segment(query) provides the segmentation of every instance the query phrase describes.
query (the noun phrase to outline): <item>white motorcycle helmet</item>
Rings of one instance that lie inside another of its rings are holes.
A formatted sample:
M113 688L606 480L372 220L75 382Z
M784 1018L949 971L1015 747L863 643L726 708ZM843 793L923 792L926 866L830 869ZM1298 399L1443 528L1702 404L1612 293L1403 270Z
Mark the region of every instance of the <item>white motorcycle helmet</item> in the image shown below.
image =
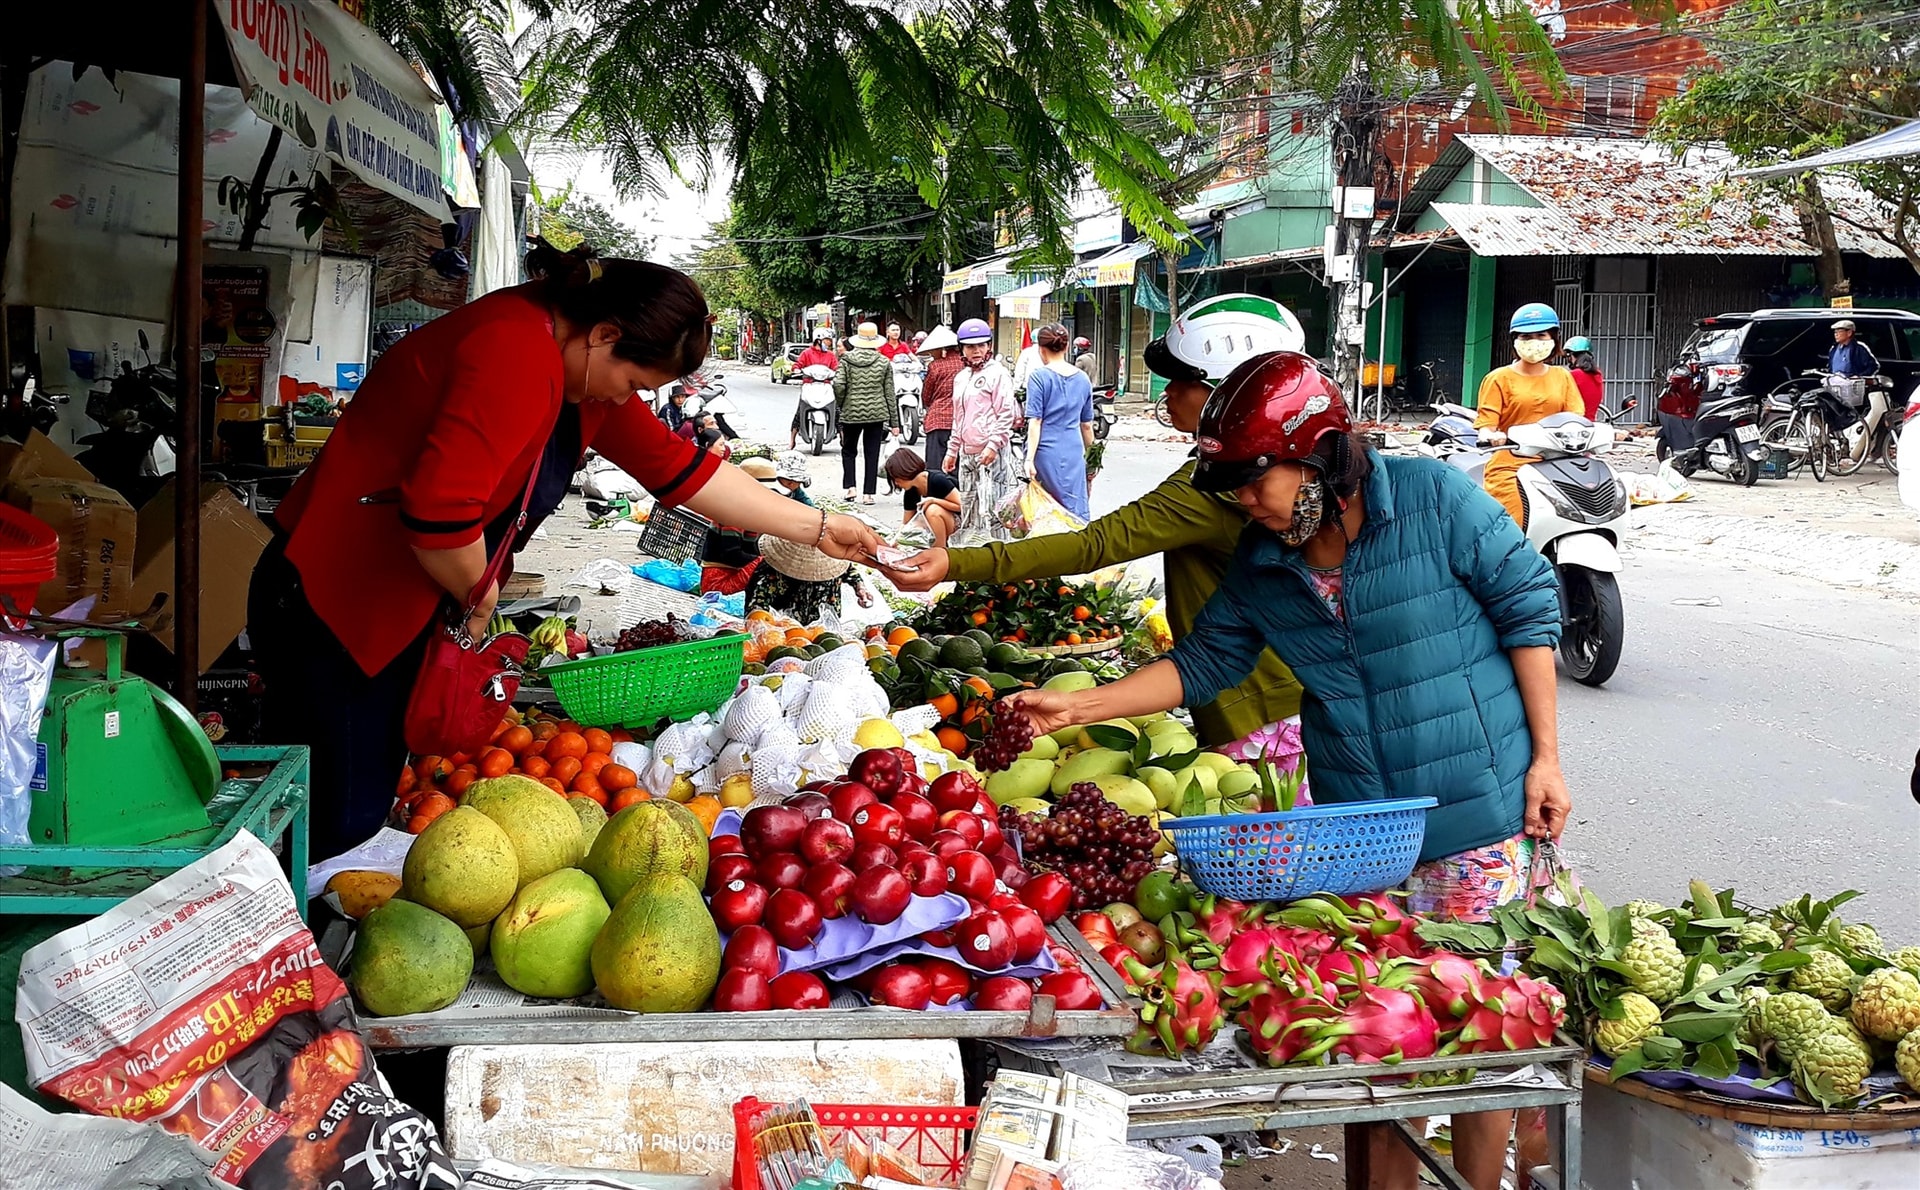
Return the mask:
M1219 382L1246 360L1277 351L1301 352L1305 345L1305 334L1294 314L1272 299L1245 293L1221 294L1196 303L1174 320L1166 335L1147 344L1143 358L1148 369L1168 380L1196 380Z

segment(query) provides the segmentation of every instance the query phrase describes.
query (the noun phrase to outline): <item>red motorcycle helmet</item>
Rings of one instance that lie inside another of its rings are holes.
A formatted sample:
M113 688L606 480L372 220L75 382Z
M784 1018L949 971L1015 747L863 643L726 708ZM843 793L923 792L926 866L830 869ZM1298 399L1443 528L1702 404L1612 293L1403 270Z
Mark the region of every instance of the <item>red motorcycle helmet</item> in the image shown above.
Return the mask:
M1202 411L1197 432L1199 458L1192 481L1200 491L1229 492L1249 484L1278 462L1312 462L1316 447L1327 434L1347 435L1352 427L1350 413L1336 384L1320 370L1315 360L1303 354L1281 351L1251 359L1237 367L1212 393Z

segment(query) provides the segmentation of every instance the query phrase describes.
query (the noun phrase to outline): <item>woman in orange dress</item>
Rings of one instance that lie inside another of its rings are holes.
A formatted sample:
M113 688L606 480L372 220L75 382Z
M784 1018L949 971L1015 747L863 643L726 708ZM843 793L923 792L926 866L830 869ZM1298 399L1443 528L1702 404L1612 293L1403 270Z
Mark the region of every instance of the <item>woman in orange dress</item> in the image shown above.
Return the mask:
M1489 372L1479 388L1475 425L1482 443L1495 446L1503 445L1512 426L1534 424L1553 414L1563 412L1585 415L1585 403L1568 370L1545 363L1560 351L1561 331L1557 313L1545 303L1529 303L1517 309L1509 323L1515 362ZM1517 471L1523 461L1509 450L1500 450L1489 459L1484 473L1484 488L1506 508L1523 530L1526 525L1526 509L1518 486Z

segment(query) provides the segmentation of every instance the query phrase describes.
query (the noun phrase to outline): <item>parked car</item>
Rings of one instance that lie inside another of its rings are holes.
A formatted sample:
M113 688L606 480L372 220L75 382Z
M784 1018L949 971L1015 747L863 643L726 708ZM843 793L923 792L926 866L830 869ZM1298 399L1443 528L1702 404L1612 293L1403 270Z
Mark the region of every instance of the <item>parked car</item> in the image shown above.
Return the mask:
M795 363L810 344L803 342L790 342L785 344L782 350L772 361L770 367L770 378L774 383L784 384L795 378Z
M1920 379L1920 314L1898 309L1849 308L1769 308L1747 313L1728 313L1701 319L1682 349L1679 364L1698 364L1708 395L1724 388L1763 396L1810 369L1825 369L1833 342L1832 323L1843 318L1855 321L1857 338L1868 346L1901 393L1909 392Z

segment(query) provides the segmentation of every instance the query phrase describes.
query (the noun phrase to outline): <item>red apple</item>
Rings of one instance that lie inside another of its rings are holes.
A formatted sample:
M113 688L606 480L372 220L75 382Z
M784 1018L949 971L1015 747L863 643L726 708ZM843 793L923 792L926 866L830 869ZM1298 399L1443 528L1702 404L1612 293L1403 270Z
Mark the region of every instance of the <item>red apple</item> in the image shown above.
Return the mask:
M845 916L849 907L849 897L856 879L855 873L841 863L827 863L810 869L801 885L802 890L812 897L823 918L833 920Z
M799 811L809 822L832 815L832 804L827 795L817 791L805 791L789 798L781 804Z
M973 849L964 837L953 831L943 830L935 832L929 841L929 845L936 854L944 858L949 858L956 853Z
M1009 926L1000 913L986 909L965 919L954 927L955 947L975 969L992 971L1009 965L1015 950L1015 939Z
M709 841L709 852L710 860L729 854L745 855L745 851L737 834L727 834L713 836Z
M810 863L816 865L842 862L851 855L855 844L853 832L847 824L831 817L815 818L806 825L799 847L800 854Z
M773 893L766 904L765 924L781 947L791 950L804 949L811 944L822 928L823 918L812 897L797 888L783 888Z
M1101 947L1098 953L1100 957L1118 972L1125 973L1127 962L1142 962L1141 956L1129 947L1122 943L1115 942Z
M756 866L756 871L759 882L767 886L769 890L798 888L807 874L808 866L799 856L789 852L775 852L761 857Z
M1104 1006L1104 1001L1096 985L1087 975L1079 971L1061 971L1041 978L1037 991L1041 994L1054 997L1057 1009L1066 1010L1098 1009Z
M906 1009L925 1010L930 1002L932 987L929 977L914 966L902 963L894 963L881 968L872 983L869 997L873 1003Z
M928 796L938 811L944 813L955 810L971 810L985 791L976 777L961 770L953 770L936 777L929 786Z
M998 819L998 806L983 792L976 800L972 810L975 815L983 819Z
M848 767L848 777L867 786L881 798L890 797L899 790L903 768L900 758L890 749L867 749L856 756Z
M798 787L800 792L815 792L830 793L832 788L841 780L833 777L833 779L821 779L809 781Z
M1021 891L1031 878L1030 873L1018 863L1014 863L999 873L1001 881L1006 887L1016 892Z
M1070 947L1050 938L1046 949L1061 969L1066 970L1081 970L1081 964L1078 954Z
M981 844L984 834L979 817L968 810L957 810L944 813L940 818L940 828L958 834L967 842L968 846L977 849Z
M947 876L950 889L974 900L983 901L993 893L996 877L990 861L984 856L975 851L961 851L947 857Z
M993 814L975 815L982 832L982 839L977 848L990 856L1008 846L1005 836L998 824L997 816Z
M915 855L903 857L898 869L907 880L913 895L931 897L946 893L949 884L945 860L930 852L923 851Z
M998 911L1011 929L1015 943L1013 961L1022 965L1032 961L1045 949L1048 939L1046 927L1037 913L1022 905Z
M776 941L771 932L761 925L748 925L734 932L727 942L722 959L723 970L744 969L756 971L770 980L779 974L780 960Z
M938 812L929 800L916 794L904 792L896 795L888 804L901 815L904 832L911 838L923 841L928 840L938 828Z
M782 805L756 807L747 811L741 822L741 840L747 854L758 857L775 852L795 850L802 836L807 820L798 810Z
M883 866L892 868L898 861L898 857L891 847L878 843L856 843L856 845L846 865L857 874L863 873L871 868Z
M788 972L772 980L770 989L773 1007L781 1009L808 1009L825 1008L829 1006L831 998L825 983L817 976L809 972Z
M948 1005L968 998L973 986L973 979L970 973L958 964L942 958L931 957L917 960L917 964L928 977L931 985L930 1003L937 1006Z
M709 906L712 917L722 933L732 933L746 926L760 924L769 899L767 890L762 886L746 879L736 878L714 893Z
M1024 883L1024 870L1018 861L1002 856L990 857L997 878L1002 885L1009 889L1014 889L1017 883Z
M711 894L737 879L758 880L757 867L753 860L743 854L731 854L721 856L711 861L705 890Z
M835 819L850 823L855 812L863 806L873 804L879 799L871 788L859 782L845 781L836 785L828 794Z
M978 1010L1027 1012L1032 1006L1033 989L1027 981L1010 976L993 976L982 980L976 987L972 1000L973 1007Z
M851 821L853 836L857 843L879 844L892 848L898 846L906 837L902 817L899 811L884 803L860 807L855 813Z
M1059 873L1049 872L1034 876L1019 890L1022 902L1039 914L1044 923L1050 924L1061 917L1071 905L1073 890L1071 883Z
M923 932L917 939L933 946L948 947L953 945L953 933L951 929L941 929Z
M738 968L724 971L713 993L713 1010L724 1012L763 1011L774 1007L768 978L757 971Z
M902 746L890 749L899 760L905 772L916 772L919 762L910 749Z
M909 905L912 894L907 878L893 868L876 866L859 874L849 895L854 911L861 919L871 925L885 925L897 920Z

